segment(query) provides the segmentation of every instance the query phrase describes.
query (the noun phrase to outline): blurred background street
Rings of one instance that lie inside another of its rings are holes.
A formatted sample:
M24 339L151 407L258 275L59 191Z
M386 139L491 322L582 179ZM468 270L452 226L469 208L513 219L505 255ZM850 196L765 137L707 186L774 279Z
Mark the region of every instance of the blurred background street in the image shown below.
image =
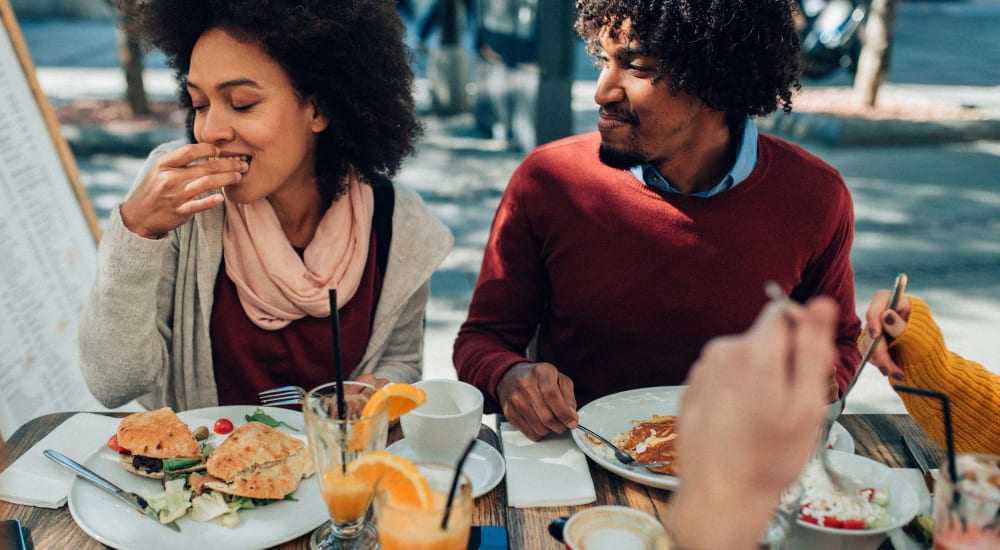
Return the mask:
M911 292L929 301L951 348L1000 373L1000 254L1000 141L938 142L907 146L832 145L807 136L793 139L841 171L853 195L857 220L853 262L856 270L858 311L861 315L875 289L890 287L897 272L908 272ZM454 377L450 350L469 301L496 205L512 172L525 155L507 135L485 135L472 111L446 116L434 115L425 55L417 37L418 18L407 19L418 77L418 103L427 130L415 156L407 160L396 181L418 191L433 211L456 235L456 247L432 279L424 373L429 377ZM979 109L989 118L1000 120L1000 2L995 1L901 2L899 9L885 94L904 93L949 105ZM114 27L110 18L68 18L19 15L19 24L27 42L43 90L55 106L80 98L118 98L124 93ZM89 151L76 154L83 181L102 221L114 205L122 201L143 161L139 153ZM579 43L573 53L572 118L575 133L596 129L596 108L591 99L597 74ZM848 403L848 412L901 412L901 404L875 369L868 369ZM175 85L160 56L153 52L146 57L145 85L152 100L172 100ZM803 80L804 89L850 87L851 75L842 70L828 79ZM476 84L477 59L468 36L462 36L470 57L470 83ZM427 1L413 3L420 14L427 7ZM878 121L872 121L871 132L881 131ZM472 97L484 91L469 86ZM740 266L724 266L736 274ZM68 139L76 130L65 128Z

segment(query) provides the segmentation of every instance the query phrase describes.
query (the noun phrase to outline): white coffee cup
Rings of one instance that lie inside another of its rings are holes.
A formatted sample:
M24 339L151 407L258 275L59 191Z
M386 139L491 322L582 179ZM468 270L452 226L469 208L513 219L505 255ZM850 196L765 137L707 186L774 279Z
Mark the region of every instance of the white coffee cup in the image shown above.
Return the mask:
M482 394L476 387L464 382L448 379L428 379L413 384L426 392L426 400L424 404L405 414L399 419L405 439L416 456L419 460L455 463L459 458L470 440L477 437L481 425L484 402Z
M603 505L589 508L573 514L565 524L563 530L563 541L568 550L665 550L668 546L665 530L660 522L654 517L642 511L623 506Z

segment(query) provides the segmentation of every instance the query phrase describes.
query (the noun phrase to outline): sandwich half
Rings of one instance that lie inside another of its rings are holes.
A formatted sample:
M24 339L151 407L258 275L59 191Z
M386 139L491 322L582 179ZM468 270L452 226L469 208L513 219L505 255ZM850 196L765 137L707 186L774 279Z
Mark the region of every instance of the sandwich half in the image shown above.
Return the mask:
M146 477L163 478L166 470L172 473L185 473L204 469L206 465L201 446L196 440L188 426L168 406L158 410L132 414L122 419L117 430L117 443L125 451L120 453L120 463L125 470Z
M248 422L235 430L210 456L207 463L207 475L202 486L215 491L248 498L271 499L281 499L296 490L301 479L312 475L314 469L313 462L308 449L303 441L259 422Z

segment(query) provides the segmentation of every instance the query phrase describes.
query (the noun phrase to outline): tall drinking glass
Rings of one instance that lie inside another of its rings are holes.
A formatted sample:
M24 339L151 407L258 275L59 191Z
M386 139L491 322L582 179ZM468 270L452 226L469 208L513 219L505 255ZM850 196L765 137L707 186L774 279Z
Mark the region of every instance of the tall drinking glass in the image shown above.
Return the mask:
M984 550L1000 548L1000 455L974 454L957 454L955 460L958 483L950 479L949 470L946 463L941 469L935 484L934 508L934 548L938 550Z
M374 505L380 545L382 550L463 550L467 547L472 519L473 504L472 485L468 477L461 473L450 510L447 524L442 528L448 493L456 473L454 466L436 463L419 462L415 464L431 489L431 505L429 509L417 509L394 501L391 487L386 487L385 478L376 484Z
M353 460L370 452L385 449L387 437L387 411L384 409L363 419L360 415L369 398L375 390L373 386L357 382L343 382L344 415L338 411L337 382L321 385L309 391L303 400L306 431L316 464L317 478L331 518L314 532L310 540L310 548L325 550L367 550L377 548L377 533L367 516L374 488L349 472L349 465Z

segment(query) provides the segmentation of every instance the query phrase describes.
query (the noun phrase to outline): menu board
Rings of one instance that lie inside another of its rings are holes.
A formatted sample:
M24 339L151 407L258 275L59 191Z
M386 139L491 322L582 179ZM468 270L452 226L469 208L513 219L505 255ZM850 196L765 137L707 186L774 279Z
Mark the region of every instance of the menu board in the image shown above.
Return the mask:
M0 84L0 266L0 440L8 438L19 425L40 415L67 410L104 410L88 392L78 366L77 338L80 313L92 283L96 267L96 243L100 235L96 215L79 180L76 164L50 107L34 76L34 69L8 0L0 0Z

